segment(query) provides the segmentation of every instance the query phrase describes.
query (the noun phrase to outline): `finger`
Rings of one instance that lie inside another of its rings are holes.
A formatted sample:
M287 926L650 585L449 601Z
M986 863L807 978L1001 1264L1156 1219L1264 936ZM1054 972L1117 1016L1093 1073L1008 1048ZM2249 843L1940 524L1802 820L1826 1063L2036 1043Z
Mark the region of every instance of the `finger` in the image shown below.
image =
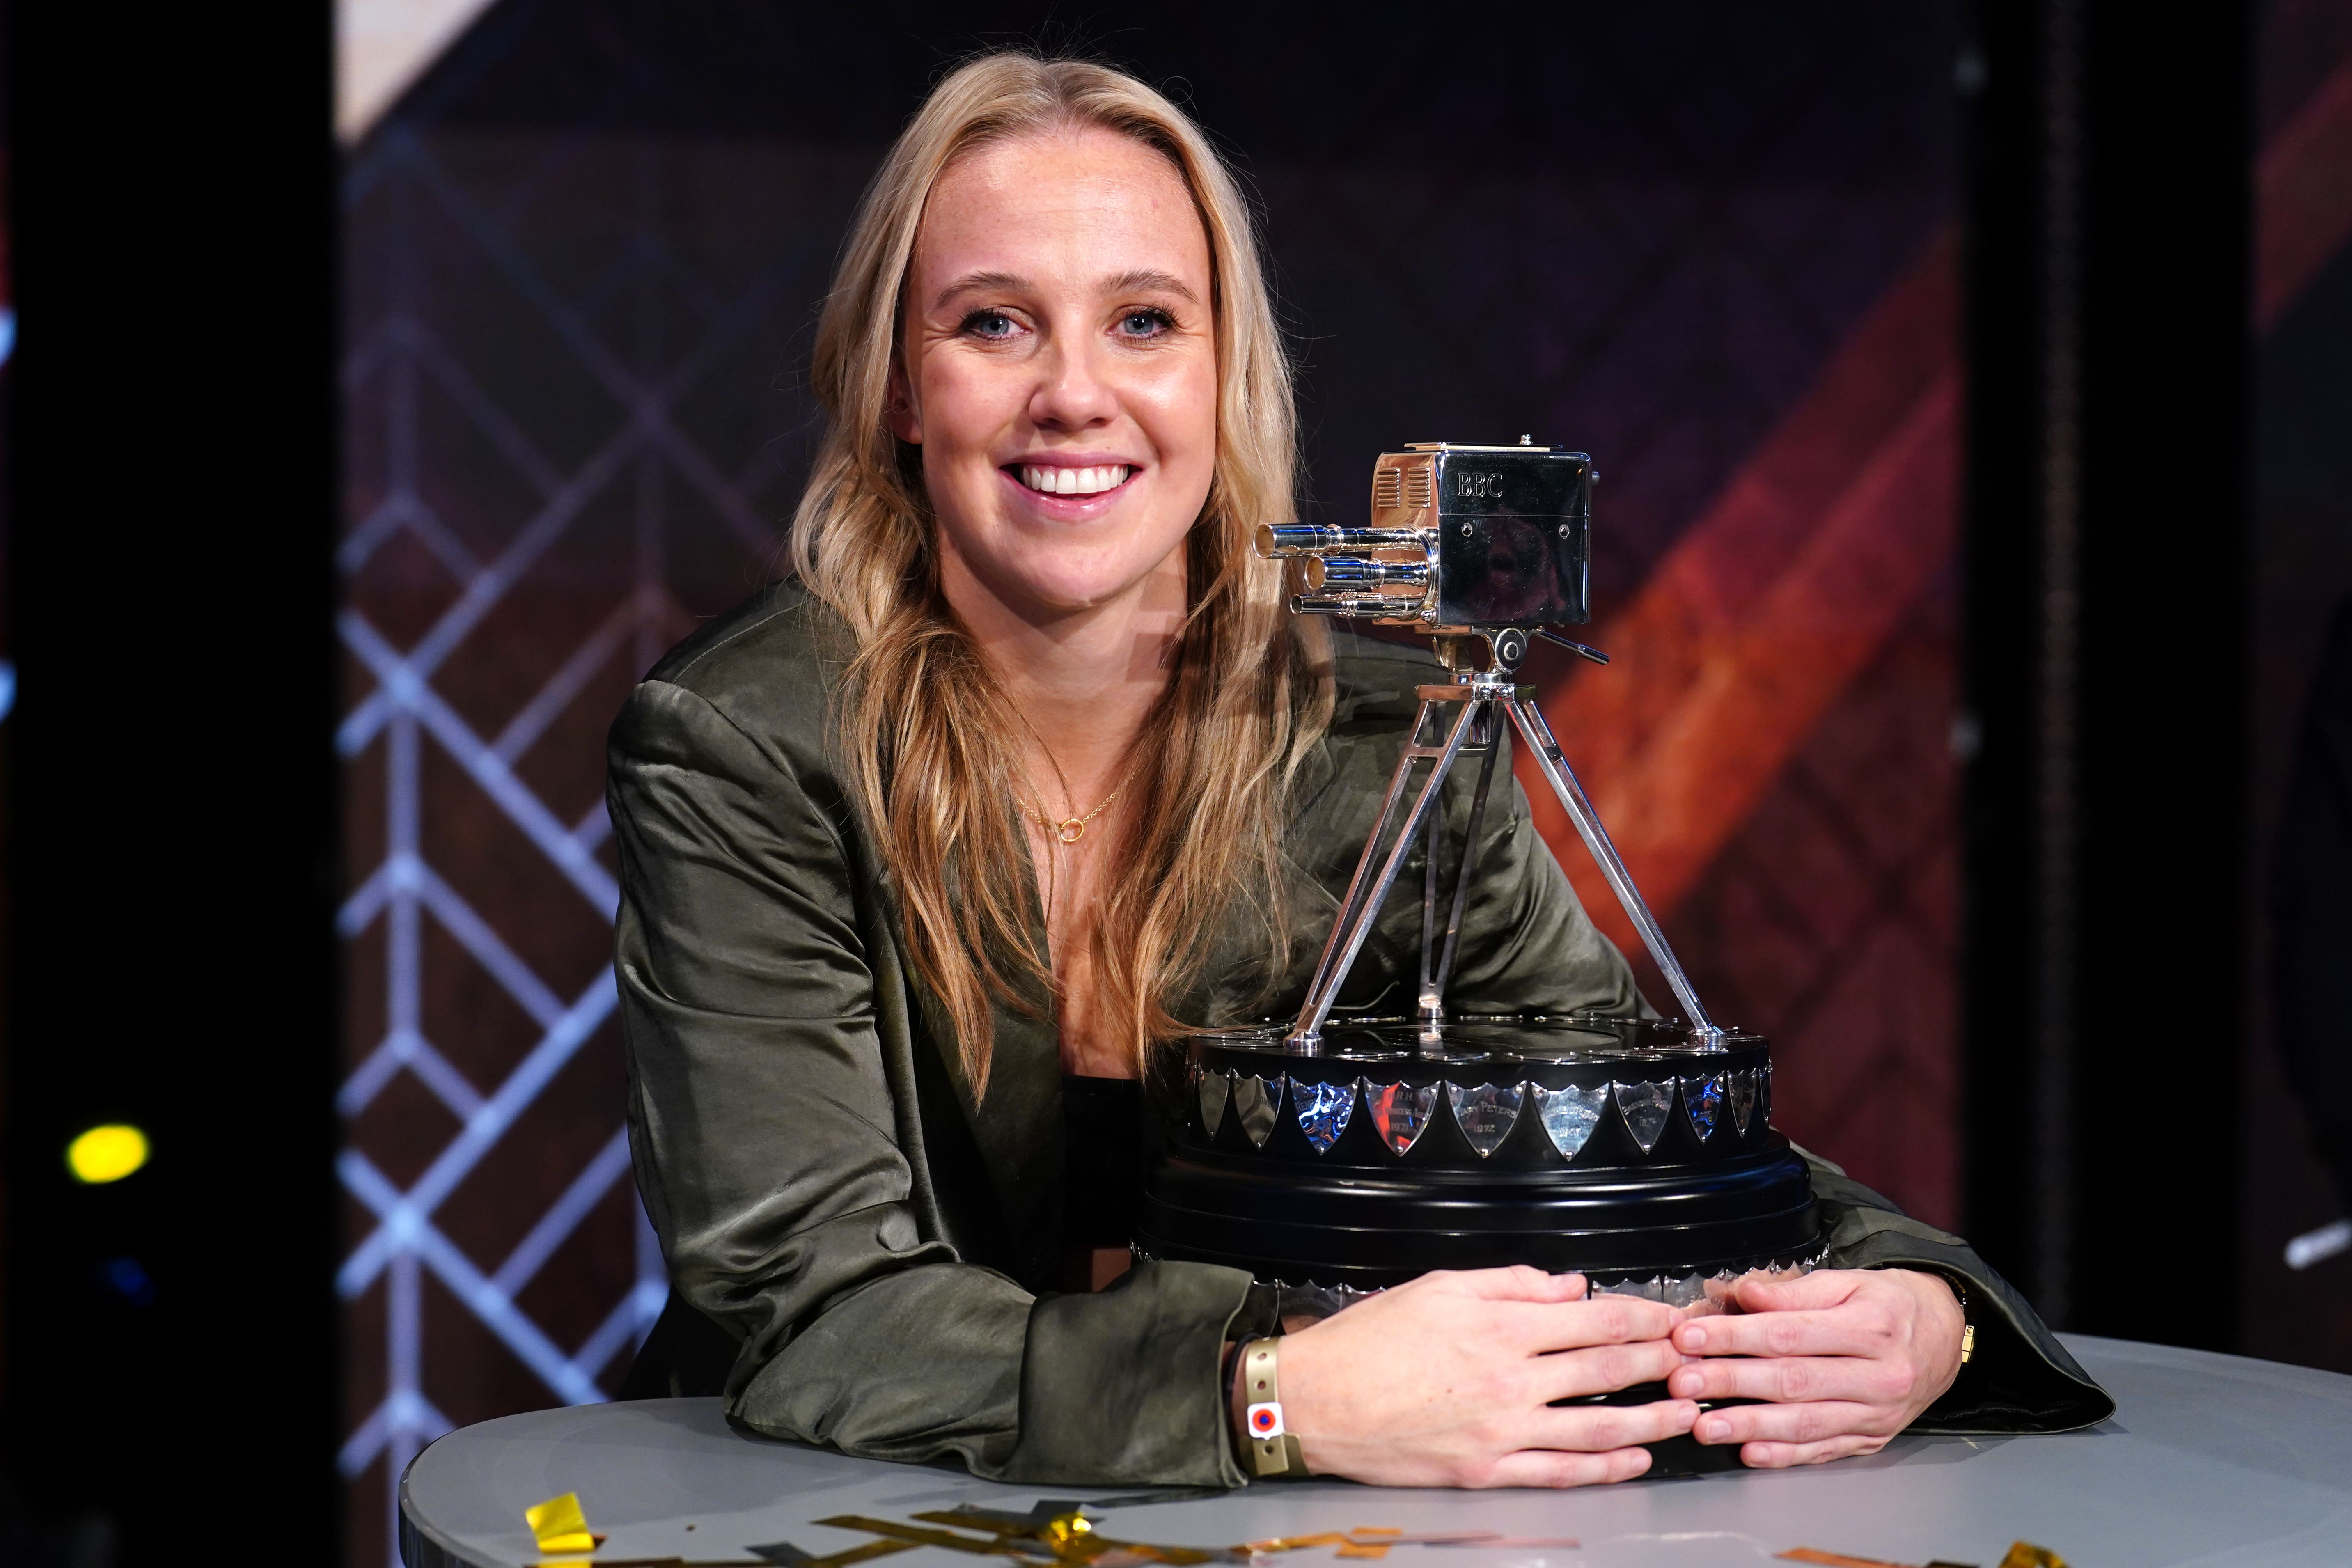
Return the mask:
M1778 1357L1816 1355L1868 1355L1885 1349L1891 1323L1883 1313L1866 1305L1819 1310L1780 1310L1719 1316L1684 1322L1673 1330L1674 1343L1688 1355Z
M1554 1303L1583 1300L1588 1282L1582 1274L1554 1275L1526 1265L1465 1271L1443 1271L1422 1277L1425 1279L1443 1280L1451 1289L1488 1300Z
M1675 1310L1657 1302L1606 1295L1588 1300L1551 1303L1498 1303L1496 1327L1506 1342L1519 1346L1532 1355L1604 1344L1665 1341L1675 1324Z
M1559 1409L1547 1407L1529 1413L1517 1439L1526 1447L1596 1453L1659 1441L1687 1433L1701 1413L1694 1402L1671 1400L1633 1406L1582 1405Z
M1769 1442L1799 1445L1818 1443L1853 1435L1879 1437L1892 1436L1900 1413L1854 1402L1827 1401L1801 1404L1765 1404L1735 1405L1710 1410L1697 1417L1691 1433L1702 1445L1712 1446Z
M1779 1279L1764 1273L1754 1273L1733 1281L1733 1298L1747 1311L1775 1311L1826 1309L1842 1303L1870 1278L1868 1271L1824 1269Z
M1544 1402L1601 1394L1664 1380L1690 1361L1668 1341L1658 1340L1593 1347L1543 1356L1537 1361L1538 1394ZM1704 1395L1675 1394L1675 1397L1697 1398Z
M1862 1435L1849 1435L1815 1443L1799 1445L1762 1442L1745 1444L1740 1450L1741 1464L1750 1468L1773 1468L1823 1463L1838 1458L1874 1452L1885 1446L1887 1439Z
M1898 1403L1911 1396L1916 1378L1908 1362L1851 1356L1760 1358L1706 1358L1684 1363L1667 1373L1668 1391L1674 1397L1706 1400L1747 1399L1789 1404L1842 1400L1874 1406Z
M1645 1448L1633 1447L1601 1453L1571 1453L1543 1449L1525 1449L1504 1456L1493 1465L1485 1476L1465 1484L1487 1487L1522 1487L1569 1488L1628 1480L1647 1472L1653 1458Z
M1674 1309L1676 1322L1719 1315L1738 1310L1734 1303L1727 1285L1722 1285L1715 1292L1689 1304ZM1709 1285L1718 1285L1714 1281L1709 1281Z

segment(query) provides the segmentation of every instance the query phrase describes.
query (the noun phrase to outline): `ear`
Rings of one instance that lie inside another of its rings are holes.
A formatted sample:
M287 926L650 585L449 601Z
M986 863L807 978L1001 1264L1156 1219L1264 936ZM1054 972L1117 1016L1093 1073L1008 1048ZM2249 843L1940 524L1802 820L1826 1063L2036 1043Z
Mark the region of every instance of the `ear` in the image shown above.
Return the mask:
M923 439L920 416L914 398L902 355L894 355L888 380L887 419L894 435L903 442L919 446Z

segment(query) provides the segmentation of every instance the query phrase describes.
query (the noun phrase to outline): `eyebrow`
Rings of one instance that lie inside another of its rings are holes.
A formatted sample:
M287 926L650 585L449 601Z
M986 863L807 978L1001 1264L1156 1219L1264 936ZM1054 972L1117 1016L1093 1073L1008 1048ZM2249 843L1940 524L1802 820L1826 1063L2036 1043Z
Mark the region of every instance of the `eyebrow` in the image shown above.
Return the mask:
M1138 268L1112 277L1103 287L1104 292L1115 295L1163 290L1197 305L1198 300L1193 291L1173 274L1152 268ZM976 290L1025 291L1033 286L1028 279L1012 273L990 270L971 272L956 279L940 291L932 308L939 309L959 295Z
M1111 279L1105 291L1115 295L1153 291L1163 291L1174 294L1192 303L1199 302L1192 290L1172 274L1155 269L1144 268L1128 271Z
M1027 280L1016 275L1001 271L975 271L958 278L940 290L934 302L934 310L944 305L954 297L964 292L984 289L1025 290L1029 286Z

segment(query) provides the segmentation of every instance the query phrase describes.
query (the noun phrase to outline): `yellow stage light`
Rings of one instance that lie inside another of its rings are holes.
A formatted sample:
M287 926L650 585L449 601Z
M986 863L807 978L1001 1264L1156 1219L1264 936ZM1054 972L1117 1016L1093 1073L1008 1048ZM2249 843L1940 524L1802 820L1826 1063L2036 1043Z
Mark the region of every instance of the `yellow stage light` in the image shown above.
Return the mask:
M95 1184L113 1182L127 1177L143 1167L149 1156L149 1140L140 1128L124 1124L104 1124L89 1129L72 1141L67 1151L67 1162L74 1175L81 1182Z

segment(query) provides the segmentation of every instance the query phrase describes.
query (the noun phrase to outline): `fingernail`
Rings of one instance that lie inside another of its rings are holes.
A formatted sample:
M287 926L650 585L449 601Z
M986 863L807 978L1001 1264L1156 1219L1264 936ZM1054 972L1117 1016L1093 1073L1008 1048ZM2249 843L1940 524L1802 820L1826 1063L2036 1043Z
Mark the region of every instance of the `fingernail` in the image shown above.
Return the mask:
M1717 1415L1709 1415L1703 1418L1696 1424L1696 1430L1697 1436L1703 1442L1720 1442L1728 1436L1729 1425L1727 1418Z
M1695 1350L1703 1348L1706 1342L1706 1331L1696 1323L1685 1325L1682 1334L1683 1349Z

